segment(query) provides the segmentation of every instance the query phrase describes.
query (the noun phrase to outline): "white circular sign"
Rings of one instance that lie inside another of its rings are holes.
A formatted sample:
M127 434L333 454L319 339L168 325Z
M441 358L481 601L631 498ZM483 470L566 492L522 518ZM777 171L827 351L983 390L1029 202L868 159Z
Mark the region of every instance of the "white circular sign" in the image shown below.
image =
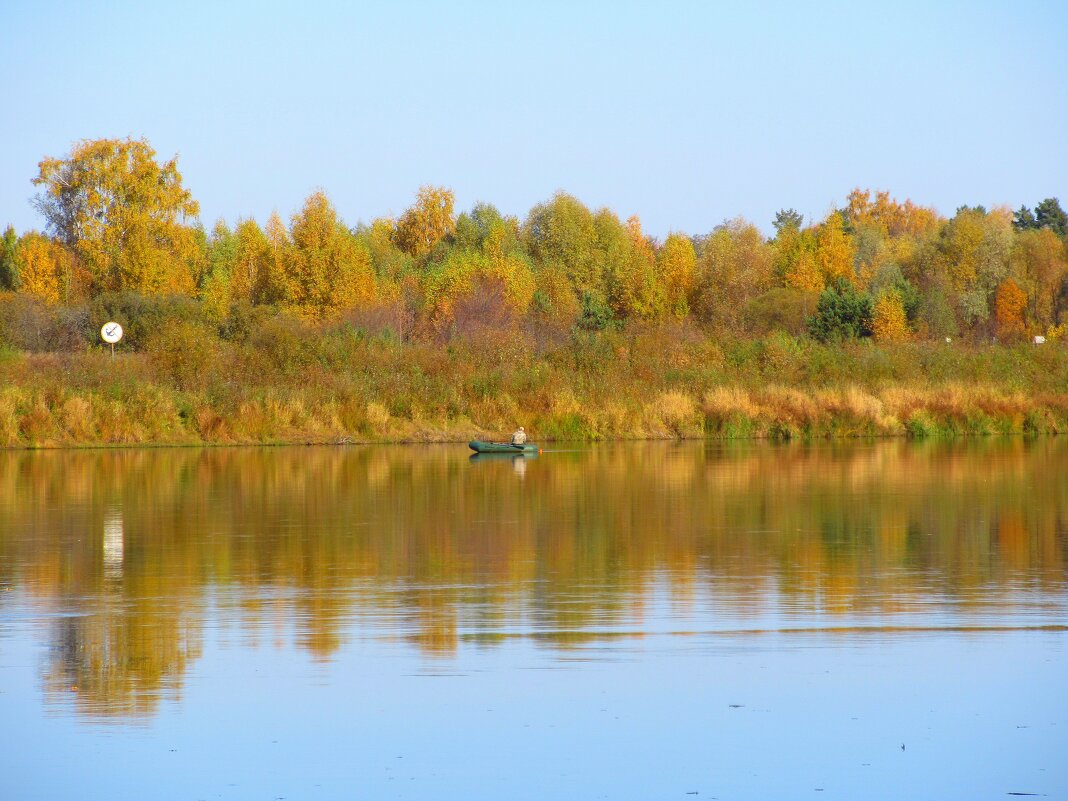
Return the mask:
M123 330L121 325L115 322L108 322L102 327L101 332L102 339L107 343L113 344L118 342L123 337Z

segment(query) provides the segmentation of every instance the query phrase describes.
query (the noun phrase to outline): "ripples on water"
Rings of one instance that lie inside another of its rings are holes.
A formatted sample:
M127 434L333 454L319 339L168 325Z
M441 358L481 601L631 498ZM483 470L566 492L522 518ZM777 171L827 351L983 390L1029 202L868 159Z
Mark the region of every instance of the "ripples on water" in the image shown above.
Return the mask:
M240 797L284 789L301 797L344 797L360 786L372 797L394 794L396 778L375 763L375 746L425 740L429 756L407 781L430 797L675 797L693 791L727 798L838 792L841 797L910 797L906 763L944 798L1028 790L986 783L1026 780L1043 791L1068 794L1065 769L1045 758L1068 744L1065 643L1068 624L1068 446L1058 441L1005 439L952 445L894 442L801 446L654 443L607 446L524 458L469 459L459 446L103 451L0 454L0 713L26 736L0 759L0 798L54 797L68 787L29 753L57 754L75 764L111 746L146 751L125 785L91 758L80 767L97 781L98 797ZM207 782L184 781L150 796L135 793L164 759L151 746L169 737L188 750L236 747L233 764L246 778L233 789L208 755L185 764ZM348 729L330 716L340 709L375 722L383 737L347 732L374 766L349 770L334 751ZM269 728L295 741L300 759L265 762L256 735ZM906 733L928 737L931 747L919 762L879 762ZM463 730L479 754L468 756L498 779L473 782L452 741ZM560 777L546 777L544 759L566 762L575 747L587 756ZM517 728L497 730L483 721L483 697ZM552 716L579 715L565 739L548 735ZM306 782L301 765L320 764L335 783ZM186 731L182 723L214 715L232 724ZM857 720L861 710L870 723L828 733L824 720ZM615 715L592 711L600 697L613 699ZM758 726L745 696L765 701ZM1018 708L1042 724L1009 723ZM511 737L533 753L499 751ZM446 683L429 696L419 681L432 678ZM776 746L773 732L793 732L797 741ZM975 767L957 775L941 759ZM798 744L824 737L825 752ZM308 706L331 723L312 726Z

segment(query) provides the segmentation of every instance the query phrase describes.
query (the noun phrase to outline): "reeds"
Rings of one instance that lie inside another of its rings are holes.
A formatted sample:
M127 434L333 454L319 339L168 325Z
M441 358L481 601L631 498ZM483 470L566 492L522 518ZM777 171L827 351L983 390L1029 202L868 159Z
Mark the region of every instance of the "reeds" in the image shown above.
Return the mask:
M9 350L0 361L0 447L40 447L99 444L141 444L434 441L503 436L522 423L536 440L595 440L633 438L753 438L804 439L877 436L946 437L1016 433L1031 434L1068 432L1068 349L1061 347L947 347L917 343L880 347L865 342L831 346L776 334L766 340L713 341L693 333L656 329L588 334L544 348L521 331L475 342L405 343L340 326L316 328L273 320L240 343L218 339L192 358L158 344L113 358L102 352L28 354Z

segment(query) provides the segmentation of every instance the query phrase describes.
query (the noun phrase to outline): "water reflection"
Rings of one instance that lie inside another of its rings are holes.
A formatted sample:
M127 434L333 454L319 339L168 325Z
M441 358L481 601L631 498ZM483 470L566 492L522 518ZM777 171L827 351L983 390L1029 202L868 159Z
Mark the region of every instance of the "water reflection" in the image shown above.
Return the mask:
M74 698L79 708L99 714L141 715L180 692L186 672L201 654L205 626L230 626L252 640L290 630L300 648L326 661L353 635L405 639L430 659L448 658L464 647L494 647L521 637L562 653L608 639L663 635L797 630L884 631L931 627L1054 626L1063 623L1068 572L1068 446L1055 440L991 440L958 445L893 442L779 447L757 444L659 443L610 446L531 459L469 459L460 446L102 451L0 454L0 584L17 592L0 595L0 604L23 603L47 629L51 649L43 671L46 698Z
M122 573L124 549L124 532L121 511L117 509L110 511L105 517L104 524L103 547L103 559L105 576L112 578L120 578Z

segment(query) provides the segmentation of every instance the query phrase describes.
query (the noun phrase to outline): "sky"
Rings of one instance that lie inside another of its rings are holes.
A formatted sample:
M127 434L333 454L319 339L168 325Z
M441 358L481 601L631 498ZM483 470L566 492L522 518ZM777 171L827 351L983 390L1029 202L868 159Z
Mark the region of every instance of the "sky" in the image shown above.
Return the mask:
M531 207L564 189L595 209L606 205L625 218L637 213L650 234L705 233L726 219L743 216L767 231L777 209L794 207L810 220L822 218L856 186L884 190L951 215L960 204L1031 206L1046 197L1068 198L1068 2L1005 3L473 2L60 2L6 2L0 15L0 71L4 88L0 130L0 221L21 231L44 226L31 204L38 161L47 156L62 157L78 139L146 137L163 160L177 154L185 185L200 203L203 224L252 217L264 222L273 209L288 218L312 191L324 189L348 224L403 212L424 184L450 186L459 211L484 201L522 219Z

